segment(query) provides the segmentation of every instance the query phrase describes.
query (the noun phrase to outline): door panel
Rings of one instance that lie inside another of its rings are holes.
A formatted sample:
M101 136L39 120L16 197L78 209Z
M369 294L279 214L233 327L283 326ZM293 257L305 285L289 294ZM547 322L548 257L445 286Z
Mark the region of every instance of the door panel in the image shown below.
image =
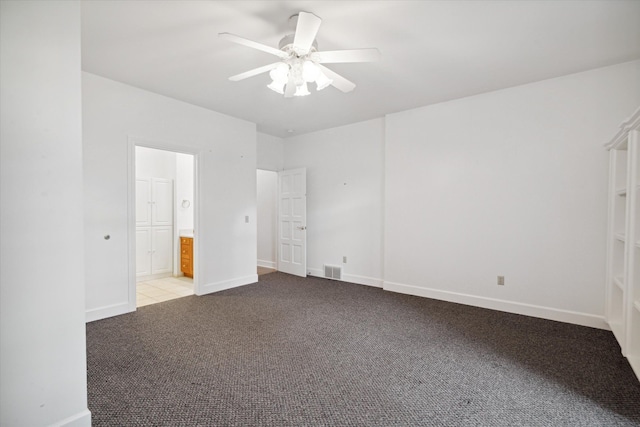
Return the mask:
M306 168L279 172L278 186L279 228L278 238L279 242L278 270L290 274L306 277Z
M136 277L146 276L151 274L151 228L147 227L141 227L136 229Z
M168 179L156 178L152 178L152 198L153 202L152 219L152 224L156 226L164 226L173 224L173 181Z
M291 253L290 245L285 243L282 243L280 247L280 260L283 262L288 263L292 262L290 257ZM278 270L283 271L279 267Z
M151 226L151 220L151 180L148 178L137 178L136 181L135 197L136 205L136 226Z
M168 273L173 271L173 243L173 232L172 227L152 227L152 259L151 263L152 267L152 274Z

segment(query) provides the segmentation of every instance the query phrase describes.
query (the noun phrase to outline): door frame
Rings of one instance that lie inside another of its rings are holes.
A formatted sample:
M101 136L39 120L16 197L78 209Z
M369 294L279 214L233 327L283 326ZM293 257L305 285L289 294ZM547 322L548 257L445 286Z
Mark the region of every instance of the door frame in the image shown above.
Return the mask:
M136 311L136 255L135 251L136 239L135 233L136 225L135 187L136 181L135 158L135 148L136 146L194 155L194 198L193 203L194 221L193 259L194 265L193 278L194 294L198 295L200 288L200 272L199 251L200 240L197 235L200 222L200 195L201 183L200 178L201 162L201 149L184 144L154 140L150 140L128 135L128 165L127 176L128 208L127 217L128 261L128 311ZM174 205L174 214L176 209Z

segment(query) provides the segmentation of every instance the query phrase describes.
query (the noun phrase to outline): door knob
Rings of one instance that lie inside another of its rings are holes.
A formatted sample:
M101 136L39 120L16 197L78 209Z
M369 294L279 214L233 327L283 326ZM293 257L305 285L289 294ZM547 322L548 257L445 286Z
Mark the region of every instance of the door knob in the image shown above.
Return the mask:
M306 226L298 226L297 228L300 230L306 230Z

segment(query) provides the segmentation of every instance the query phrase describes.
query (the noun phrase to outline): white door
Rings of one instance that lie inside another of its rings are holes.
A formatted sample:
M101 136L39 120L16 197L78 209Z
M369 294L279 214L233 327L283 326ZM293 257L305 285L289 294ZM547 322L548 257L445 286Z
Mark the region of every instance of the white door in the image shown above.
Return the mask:
M151 226L151 207L152 203L151 192L151 180L148 178L137 178L136 181L135 195L136 205L136 226Z
M152 251L151 262L151 274L169 273L173 271L173 227L152 227L151 230Z
M173 181L169 179L156 178L152 178L152 225L157 226L165 226L173 224Z
M278 172L278 270L287 273L299 276L306 277L306 168Z
M146 276L151 275L151 264L152 244L151 227L140 227L136 229L136 277Z

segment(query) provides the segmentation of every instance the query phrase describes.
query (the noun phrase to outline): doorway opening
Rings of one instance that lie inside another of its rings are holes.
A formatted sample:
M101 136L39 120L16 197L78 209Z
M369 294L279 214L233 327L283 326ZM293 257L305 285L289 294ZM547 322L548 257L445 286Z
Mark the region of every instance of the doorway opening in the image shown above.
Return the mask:
M276 172L257 169L257 256L258 275L277 271L303 277L307 277L307 257L306 253L307 241L306 186L306 167Z
M135 143L134 151L135 201L135 306L139 307L195 294L194 273L195 256L194 252L195 206L195 155L164 149L155 148Z
M276 271L277 267L277 193L278 173L274 171L264 170L258 169L256 174L257 180L257 270L258 276Z

